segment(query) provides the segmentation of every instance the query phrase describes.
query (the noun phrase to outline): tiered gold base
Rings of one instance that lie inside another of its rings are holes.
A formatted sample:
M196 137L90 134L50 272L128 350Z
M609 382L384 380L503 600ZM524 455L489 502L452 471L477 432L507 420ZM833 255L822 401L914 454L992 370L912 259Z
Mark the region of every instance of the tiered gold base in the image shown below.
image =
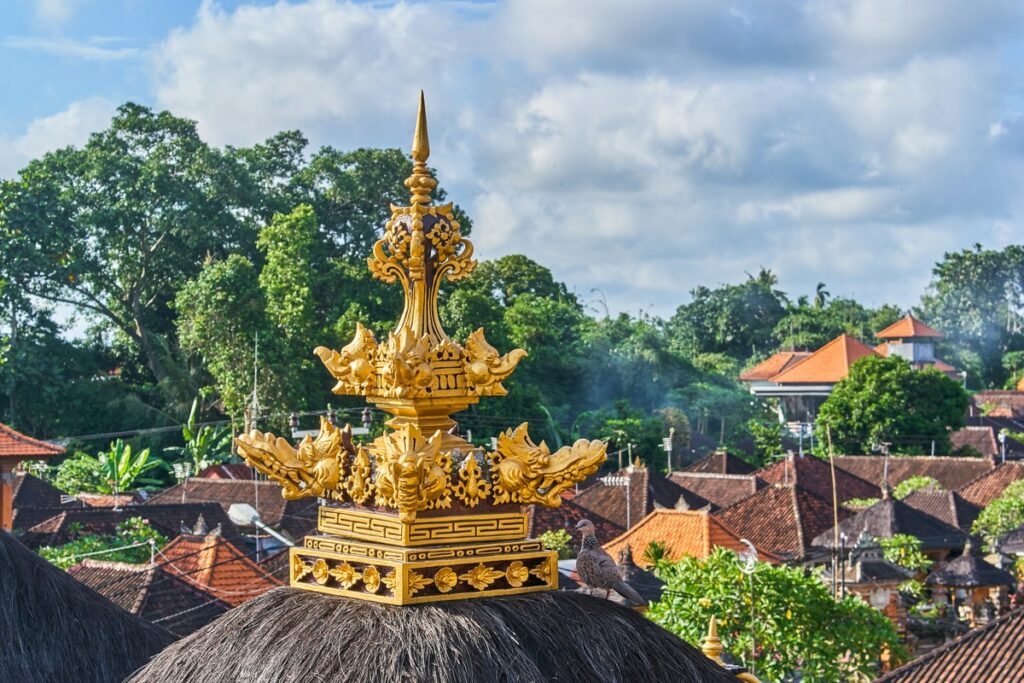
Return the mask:
M410 523L401 522L397 515L340 508L320 507L318 529L327 535L306 537L304 546L291 548L291 586L303 589L390 604L412 604L554 590L557 586L557 554L544 549L540 541L527 539L527 521L524 513L505 513L419 518Z

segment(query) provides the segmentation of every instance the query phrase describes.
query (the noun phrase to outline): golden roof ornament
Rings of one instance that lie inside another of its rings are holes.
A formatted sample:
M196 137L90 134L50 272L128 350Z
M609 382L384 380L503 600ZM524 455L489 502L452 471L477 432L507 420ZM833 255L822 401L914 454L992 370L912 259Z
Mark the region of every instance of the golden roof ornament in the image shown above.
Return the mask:
M295 447L284 438L253 431L235 439L246 462L282 485L284 498L318 497L334 504L320 506L318 529L322 535L306 537L303 547L291 548L291 584L300 588L382 602L406 604L550 590L557 587L557 556L528 537L523 503L559 507L562 492L596 472L607 456L605 443L583 439L552 453L544 442L532 442L525 423L500 433L495 451L487 453L456 434L452 415L478 402L480 397L506 395L503 384L526 354L521 348L502 354L488 343L480 327L462 345L450 339L439 322L438 293L442 280L456 281L467 277L476 266L471 241L462 237L451 203L435 207L430 196L438 184L426 166L430 146L422 91L412 147L413 173L404 181L411 194L409 206L393 206L382 238L376 242L367 265L376 279L403 287L404 309L394 330L381 342L360 323L352 340L338 351L320 346L314 351L335 381L333 393L360 396L391 415L384 434L366 445L353 443L349 428L339 429L323 418L317 438L306 437Z

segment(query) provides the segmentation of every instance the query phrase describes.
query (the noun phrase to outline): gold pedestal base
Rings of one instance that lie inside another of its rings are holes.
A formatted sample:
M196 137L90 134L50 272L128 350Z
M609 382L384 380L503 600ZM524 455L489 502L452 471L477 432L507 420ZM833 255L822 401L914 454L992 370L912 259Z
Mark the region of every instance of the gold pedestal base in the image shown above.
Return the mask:
M318 529L331 535L307 537L303 546L290 549L291 585L296 588L378 602L402 605L546 591L558 588L557 553L543 549L542 542L526 538L525 514L511 513L425 518L407 524L399 521L396 516L383 513L321 507Z

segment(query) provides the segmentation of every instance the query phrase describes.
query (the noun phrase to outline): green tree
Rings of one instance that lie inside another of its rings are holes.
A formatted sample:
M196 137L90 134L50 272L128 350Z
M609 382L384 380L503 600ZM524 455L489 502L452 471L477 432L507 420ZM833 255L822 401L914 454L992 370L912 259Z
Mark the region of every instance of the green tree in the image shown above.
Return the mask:
M144 449L133 454L132 447L119 439L111 443L109 450L101 452L95 457L83 452L77 452L60 464L54 480L56 486L72 494L83 493L102 493L107 494L128 492L138 487L152 487L164 485L162 480L144 476L160 469L166 470L166 463L157 458L151 458L150 448Z
M972 526L972 532L982 537L990 547L1003 535L1019 527L1024 525L1024 480L1011 483L1004 491L1000 497L994 500L982 510Z
M192 473L197 474L211 466L223 462L231 456L231 432L226 427L209 425L197 426L199 401L197 397L193 402L187 423L182 426L182 435L185 445L166 448L163 452L173 454L175 460L192 464Z
M933 477L920 475L914 475L902 481L893 488L893 497L901 500L917 490L928 489L939 491L943 490L941 483Z
M66 304L103 321L135 345L156 381L169 379L173 359L172 321L167 308L179 284L198 271L204 253L219 254L251 248L252 236L238 218L234 198L237 186L245 181L230 161L199 139L195 122L130 103L120 107L108 130L93 134L82 148L66 148L47 154L21 171L19 181L3 184L3 221L21 234L20 241L35 246L31 258L18 259L17 271L9 274L25 292L47 301Z
M545 549L550 550L557 551L559 560L571 559L574 554L572 543L572 535L565 529L548 530L539 537Z
M950 449L949 432L963 426L968 399L960 384L932 369L914 371L908 362L898 357L867 356L854 362L847 377L837 383L819 411L818 419L819 433L829 429L835 449L842 453L870 452L873 445L882 442L890 442L894 453L927 453L933 441L939 453ZM828 448L821 445L822 453Z
M783 431L777 420L749 420L748 429L754 440L755 455L759 462L767 462L783 453Z
M883 557L888 561L916 573L928 572L933 563L921 550L922 541L913 535L905 534L896 534L890 537L878 539L883 551Z
M66 569L76 564L87 556L92 556L99 560L140 564L150 561L152 546L159 547L167 543L167 539L157 532L142 517L131 517L118 524L115 533L111 536L95 534L82 535L60 546L45 546L39 549L39 554L52 564L62 569Z
M800 680L827 683L878 674L879 657L888 648L898 659L905 654L894 626L882 614L856 596L835 601L825 584L802 568L758 563L751 578L742 572L743 564L734 552L717 547L708 558L685 557L674 563L660 562L655 570L668 587L661 601L652 606L647 616L696 646L700 646L712 615L719 621L719 634L726 649L763 680ZM756 641L756 653L750 655Z
M1008 375L1001 361L1005 352L1024 350L1024 336L1021 323L1024 312L1024 245L1011 245L1001 250L984 249L979 243L972 248L946 254L934 267L932 280L921 302L921 315L946 336L938 342L938 348L948 362L968 371L968 381L983 387L1002 385Z
M786 299L784 293L776 289L778 277L769 270L763 269L756 275L748 275L747 281L738 285L724 285L716 289L700 286L691 291L692 302L679 307L669 322L669 326L673 340L682 353L691 357L703 353L724 353L737 360L741 360L776 347L773 331L784 315Z
M199 276L183 285L177 296L175 307L178 313L177 328L183 348L201 358L207 371L213 377L213 386L220 401L222 410L231 416L242 416L252 390L257 338L259 343L259 363L257 368L260 384L260 399L269 404L280 399L285 393L276 371L284 360L266 313L266 304L263 292L258 286L258 274L251 261L240 255L232 255L223 261L208 261Z

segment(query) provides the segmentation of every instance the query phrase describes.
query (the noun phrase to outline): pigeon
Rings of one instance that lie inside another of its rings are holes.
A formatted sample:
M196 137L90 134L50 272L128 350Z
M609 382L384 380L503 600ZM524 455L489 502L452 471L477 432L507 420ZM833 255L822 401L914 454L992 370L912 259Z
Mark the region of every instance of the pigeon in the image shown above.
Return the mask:
M617 565L611 556L598 544L593 523L585 519L576 524L575 530L582 532L582 541L576 564L576 571L581 580L590 588L605 589L605 599L613 589L627 600L639 605L645 605L646 601L630 586L624 581Z

